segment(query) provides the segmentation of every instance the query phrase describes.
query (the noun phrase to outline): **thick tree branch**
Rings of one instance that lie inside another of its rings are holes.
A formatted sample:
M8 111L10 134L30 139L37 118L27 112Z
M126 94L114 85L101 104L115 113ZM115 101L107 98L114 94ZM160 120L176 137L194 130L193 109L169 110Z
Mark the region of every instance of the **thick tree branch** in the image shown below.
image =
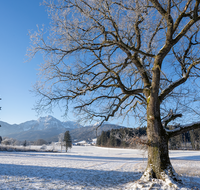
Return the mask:
M177 126L178 127L173 130L169 130L165 129L169 137L170 138L181 134L194 129L200 128L200 122L197 122L193 123L185 125L181 125Z
M161 4L156 0L151 0L152 3L158 11L165 19L167 23L167 29L166 40L169 42L171 42L173 33L173 26L174 24L173 19L170 13L171 13L171 0L168 1L168 6L167 11L163 8Z
M156 55L147 52L141 51L143 50L138 49L134 46L129 46L122 42L116 42L116 46L117 44L120 48L124 48L122 49L127 50L124 52L128 52L126 51L129 50L134 51L136 53L149 57L154 58L155 56Z
M135 56L131 56L130 58L137 68L141 76L144 83L144 87L148 87L148 89L151 85L150 79L147 73L147 72L140 61L139 60L136 55Z
M200 20L200 16L196 18L189 21L181 31L175 38L174 40L173 38L173 44L175 45L188 31L196 22Z
M189 74L190 74L192 68L196 65L200 63L200 61L192 63L189 67L188 66L187 73L185 74L186 75L176 81L170 84L166 89L162 91L159 97L160 102L162 102L167 95L171 92L177 87L184 83L189 78Z
M175 32L179 25L181 21L184 17L191 17L191 14L188 13L187 15L186 12L188 8L188 7L192 1L193 0L188 0L188 1L185 6L182 12L181 11L181 15L180 13L177 19L174 24L173 31L174 32Z
M170 112L164 119L163 117L162 123L165 129L168 124L170 122L174 120L179 117L182 117L182 114L174 114L172 110L170 110Z

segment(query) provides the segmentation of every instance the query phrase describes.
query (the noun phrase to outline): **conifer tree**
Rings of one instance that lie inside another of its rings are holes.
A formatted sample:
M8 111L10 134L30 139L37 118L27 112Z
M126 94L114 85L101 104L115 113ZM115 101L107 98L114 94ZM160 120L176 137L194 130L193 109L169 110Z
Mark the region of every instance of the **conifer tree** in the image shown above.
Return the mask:
M26 139L23 143L23 146L26 147L27 146L27 142Z
M66 131L64 135L64 139L66 148L66 153L69 147L70 149L72 146L72 142L71 137L69 131Z
M192 149L195 149L195 143L194 134L194 130L191 130L190 133L190 139L192 147Z
M112 133L110 136L110 146L115 147L116 145L116 139L114 135Z
M107 142L107 138L106 133L105 131L102 131L101 138L101 145L104 146L105 146Z

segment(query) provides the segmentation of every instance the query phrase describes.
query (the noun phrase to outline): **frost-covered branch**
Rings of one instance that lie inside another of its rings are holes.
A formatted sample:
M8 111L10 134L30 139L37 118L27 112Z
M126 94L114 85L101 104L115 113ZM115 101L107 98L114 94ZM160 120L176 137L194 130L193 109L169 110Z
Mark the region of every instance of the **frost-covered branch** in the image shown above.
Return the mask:
M41 98L37 106L38 109L51 108L53 105L61 103L66 108L72 100L74 108L81 108L81 114L86 114L90 118L99 117L104 119L115 114L122 115L131 112L135 112L137 108L141 108L136 115L140 118L144 117L138 114L146 112L147 100L151 93L156 96L161 91L159 104L177 87L187 81L191 69L199 70L198 65L194 63L198 58L198 50L193 50L193 41L199 37L199 29L197 23L199 16L199 3L194 0L190 0L177 3L171 0L163 2L157 0L145 1L137 1L133 0L125 1L103 0L90 1L84 0L60 0L58 1L49 1L44 4L48 7L49 14L52 20L51 25L47 32L43 29L31 34L32 45L30 49L32 56L39 52L44 53L45 64L41 64L39 84L35 86L35 91ZM184 58L187 62L186 68L187 72L181 79L178 74L176 64L172 67L165 60L170 57L171 48L176 45L179 47L181 38L183 40L185 52L183 52ZM166 67L172 69L173 76L169 75L165 70L162 65L166 65ZM118 104L125 96L129 97L122 104ZM170 84L171 80L180 78L180 79ZM188 62L188 56L194 61ZM189 45L185 34L190 40ZM119 109L115 108L119 105ZM166 124L170 121L165 121Z
M170 110L170 112L164 119L163 117L162 123L165 129L168 124L170 122L174 120L179 117L182 117L182 114L174 114L172 110Z
M162 91L159 97L160 102L162 102L167 95L171 92L177 87L186 82L189 77L191 71L194 67L195 66L199 64L200 62L200 61L196 61L198 62L195 62L189 65L189 66L186 73L183 77L171 83L167 88Z
M171 130L165 129L169 136L169 138L176 136L191 130L195 129L200 128L200 122L197 122L193 123L184 125L180 125L175 128L176 129Z

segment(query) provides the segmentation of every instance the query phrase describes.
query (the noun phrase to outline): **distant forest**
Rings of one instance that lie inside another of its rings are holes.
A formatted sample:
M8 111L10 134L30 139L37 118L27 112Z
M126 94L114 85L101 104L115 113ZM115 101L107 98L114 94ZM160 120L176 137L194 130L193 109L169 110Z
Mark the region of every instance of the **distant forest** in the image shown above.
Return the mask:
M121 147L125 148L130 147L134 147L135 145L134 141L132 140L136 138L145 139L146 135L146 127L142 127L140 128L126 128L114 129L106 131L102 131L101 135L97 138L97 144L98 146L111 147Z
M101 135L97 138L97 146L107 147L111 147L132 148L146 148L147 139L146 132L146 127L141 127L139 128L126 128L114 129L106 131L102 131ZM200 150L200 129L196 129L190 131L171 138L169 140L169 149L174 150L182 149L191 150Z

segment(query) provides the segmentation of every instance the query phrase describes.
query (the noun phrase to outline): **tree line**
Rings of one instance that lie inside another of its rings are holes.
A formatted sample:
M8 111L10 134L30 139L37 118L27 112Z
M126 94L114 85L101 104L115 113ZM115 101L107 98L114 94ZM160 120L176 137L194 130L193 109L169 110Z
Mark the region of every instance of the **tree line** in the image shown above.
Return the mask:
M5 145L10 145L17 146L24 145L22 146L37 145L45 145L49 144L48 142L43 139L38 139L35 141L27 141L29 140L20 141L13 138L5 137L1 138L0 139L0 144Z
M126 128L114 129L106 131L102 131L101 135L97 138L97 146L110 147L134 148L138 148L145 145L147 141L146 127L143 127L139 128ZM200 129L196 129L181 134L175 137L170 138L169 141L169 149L174 150L183 149L196 150L200 150Z
M5 145L20 146L20 145L25 147L31 145L36 145L38 146L50 144L52 142L48 142L43 139L38 139L35 141L26 141L28 140L20 141L12 138L4 137L2 138L0 135L0 144ZM59 135L59 141L61 145L61 149L62 151L62 146L65 146L66 150L66 153L68 149L72 147L72 141L71 136L69 132L70 131L66 131L66 132Z
M125 148L128 147L132 147L134 143L132 141L133 138L138 137L142 139L146 136L146 127L142 127L140 128L126 128L114 129L106 131L102 131L101 135L97 138L97 144L98 146L113 147L121 147Z
M189 131L181 134L175 137L170 138L169 143L169 149L175 150L180 149L185 149L200 150L200 129L196 129Z

